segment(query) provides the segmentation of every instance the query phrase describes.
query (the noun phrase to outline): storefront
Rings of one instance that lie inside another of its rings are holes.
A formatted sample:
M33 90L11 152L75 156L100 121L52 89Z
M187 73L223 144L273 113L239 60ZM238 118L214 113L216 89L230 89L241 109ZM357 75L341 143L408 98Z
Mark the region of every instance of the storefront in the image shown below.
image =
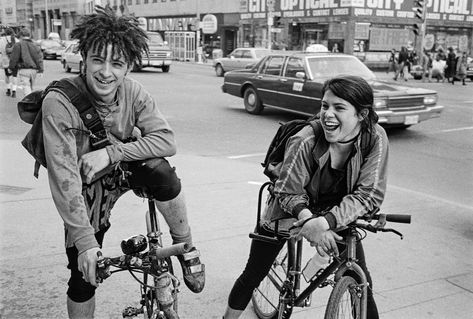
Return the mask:
M268 47L270 42L273 49L303 50L309 45L314 43L323 44L331 50L336 46L338 51L356 55L369 64L384 64L391 49L399 50L402 46L421 49L422 39L412 32L412 25L418 22L414 16L413 1L402 0L241 0L239 46L254 47ZM425 49L431 50L446 49L451 46L461 51L473 52L473 0L428 0L426 37L424 43ZM276 24L268 28L268 16L272 16Z

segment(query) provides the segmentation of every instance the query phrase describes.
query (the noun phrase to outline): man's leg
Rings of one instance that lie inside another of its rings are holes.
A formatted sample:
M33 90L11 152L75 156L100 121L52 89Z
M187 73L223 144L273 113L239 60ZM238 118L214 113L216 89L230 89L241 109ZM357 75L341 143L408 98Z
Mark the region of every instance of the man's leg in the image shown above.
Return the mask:
M155 202L158 209L161 213L170 229L172 239L174 244L181 243L188 243L192 246L192 237L187 215L187 211L184 194L182 190L175 198L167 201L162 201L156 200Z

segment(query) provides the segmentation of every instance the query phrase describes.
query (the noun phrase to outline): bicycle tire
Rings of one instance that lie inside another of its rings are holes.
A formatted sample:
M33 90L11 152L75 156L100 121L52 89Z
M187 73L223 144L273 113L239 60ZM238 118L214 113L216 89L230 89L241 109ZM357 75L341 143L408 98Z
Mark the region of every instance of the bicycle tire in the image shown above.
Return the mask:
M144 319L159 318L155 315L155 312L162 311L164 312L167 319L179 319L178 312L178 299L177 295L178 291L176 286L176 282L172 281L173 289L172 296L174 300L172 310L173 308L173 313L169 314L162 308L157 299L157 293L150 288L146 288L144 291L144 306L146 310L144 313ZM165 259L169 266L169 273L174 275L173 265L170 257ZM146 285L147 283L147 275L145 275L143 280ZM156 285L155 284L154 277L153 282L152 286Z
M325 314L324 319L343 319L347 318L354 319L361 319L361 298L357 295L357 291L354 290L359 284L352 276L343 276L336 284L330 295Z
M287 275L287 244L285 244L274 261L267 275L260 284L253 292L252 297L252 302L255 313L259 319L276 319L278 315L280 304L279 300L282 287Z

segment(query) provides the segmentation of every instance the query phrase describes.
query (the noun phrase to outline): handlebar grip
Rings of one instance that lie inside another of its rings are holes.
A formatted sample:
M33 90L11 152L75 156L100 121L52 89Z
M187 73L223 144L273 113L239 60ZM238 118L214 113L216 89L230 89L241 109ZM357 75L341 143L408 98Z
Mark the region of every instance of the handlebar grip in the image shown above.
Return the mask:
M411 222L411 215L403 214L386 214L386 221L391 222L399 223L403 223L410 224Z
M188 243L181 243L177 244L174 244L170 246L160 248L156 249L155 254L158 258L166 258L171 256L180 255L190 251L189 250L192 248Z

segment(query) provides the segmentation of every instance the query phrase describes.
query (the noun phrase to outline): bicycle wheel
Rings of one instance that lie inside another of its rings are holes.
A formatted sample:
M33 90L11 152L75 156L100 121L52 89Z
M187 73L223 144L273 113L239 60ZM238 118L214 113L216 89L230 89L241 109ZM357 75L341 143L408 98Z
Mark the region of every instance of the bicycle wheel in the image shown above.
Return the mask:
M252 302L255 312L260 319L272 319L277 318L278 313L280 292L287 274L287 247L286 243L279 253L267 275L260 284L259 287L254 290L252 297Z
M173 280L171 280L172 297L173 301L172 307L167 308L162 306L159 302L157 297L159 293L157 288L143 287L144 306L146 311L144 313L144 318L147 319L162 318L157 315L161 312L163 313L166 319L179 319L178 312L178 299L177 292L178 294L177 283ZM169 265L169 274L174 275L173 267L170 258L166 258L166 260ZM158 282L156 278L152 276L152 282L149 283L150 286L154 287L158 287ZM145 273L143 282L148 285L147 279L148 277Z
M361 319L361 298L359 295L358 283L353 277L347 276L343 276L336 284L329 298L324 319L340 319L344 318Z

